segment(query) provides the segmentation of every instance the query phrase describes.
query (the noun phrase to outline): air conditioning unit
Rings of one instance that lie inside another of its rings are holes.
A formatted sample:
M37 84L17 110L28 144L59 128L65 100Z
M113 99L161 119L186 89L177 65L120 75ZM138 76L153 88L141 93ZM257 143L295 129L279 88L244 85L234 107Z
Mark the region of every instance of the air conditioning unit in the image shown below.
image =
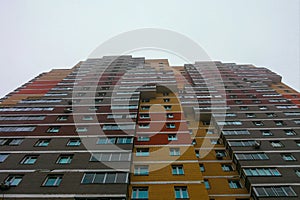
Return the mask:
M0 185L0 190L3 191L8 190L10 187L9 183L4 183L3 181Z

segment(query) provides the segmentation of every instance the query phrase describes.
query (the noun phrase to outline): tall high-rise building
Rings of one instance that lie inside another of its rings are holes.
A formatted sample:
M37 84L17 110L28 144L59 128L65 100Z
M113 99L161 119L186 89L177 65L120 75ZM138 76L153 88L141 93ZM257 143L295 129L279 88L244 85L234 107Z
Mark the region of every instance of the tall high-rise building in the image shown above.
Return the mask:
M47 73L43 73L9 94L1 100L0 109L0 190L2 199L128 200L177 200L181 199L200 200L243 200L284 199L295 200L300 198L300 94L280 81L281 77L265 68L231 63L211 62L198 62L181 66L170 66L167 59L146 60L129 56L108 56L98 59L90 59L80 62L71 69L55 69Z

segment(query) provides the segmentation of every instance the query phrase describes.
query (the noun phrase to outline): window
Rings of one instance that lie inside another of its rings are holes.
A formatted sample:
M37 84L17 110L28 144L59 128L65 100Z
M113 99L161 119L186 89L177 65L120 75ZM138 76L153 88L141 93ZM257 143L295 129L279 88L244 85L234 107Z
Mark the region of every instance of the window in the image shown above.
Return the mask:
M47 147L49 145L50 141L50 139L41 139L37 141L35 145L37 147Z
M295 170L296 175L299 177L300 177L300 169L296 169L298 170Z
M178 148L170 148L169 152L170 150L169 154L170 152L170 156L180 156L180 149Z
M0 157L0 163L4 162L7 158L9 155L10 154L2 154L1 152Z
M32 121L40 120L44 120L45 118L45 116L40 116L36 115L38 116L32 115L34 116L2 116L0 117L0 121L6 121L21 120L34 120Z
M290 186L276 186L272 187L253 187L253 189L257 197L276 197L293 196L297 196L297 195L294 191Z
M246 176L281 176L281 174L277 169L273 168L246 168L248 169L243 169L244 172Z
M224 172L234 171L233 170L233 168L231 164L222 164L221 167Z
M242 188L242 186L239 181L240 180L228 180L229 186L229 187L233 189Z
M264 126L263 122L261 121L253 121L253 124L256 126Z
M81 133L89 131L88 130L88 128L86 127L78 127L77 129L76 127L76 132Z
M167 113L166 115L168 119L170 119L174 118L174 115L171 113Z
M283 113L287 116L300 116L300 112L285 112Z
M60 127L51 127L49 128L48 128L47 132L50 133L58 133L60 129Z
M131 130L135 129L135 125L133 124L119 124L121 125L114 124L108 125L110 124L105 124L104 126L103 124L102 130L107 131L125 130Z
M240 153L236 153L238 154L235 154L236 159L239 160L268 160L269 158L266 154L262 153L244 153L246 154Z
M120 137L118 138L117 139L117 144L132 144L133 142L133 138L131 137Z
M241 105L240 110L245 111L250 109L246 106L242 106Z
M97 95L100 96L106 96L106 92L98 92Z
M270 141L271 146L275 148L280 148L285 146L279 141Z
M138 165L134 167L134 175L149 175L149 169L148 165Z
M246 113L246 117L249 118L255 118L257 116L253 113Z
M96 111L100 108L98 106L94 107L96 106L92 106L87 109L90 111Z
M166 92L162 94L164 95L162 96L168 96L170 94Z
M136 119L137 117L137 115L135 114L130 113L132 114L127 114L126 117L128 119Z
M23 139L7 139L4 138L0 139L0 144L1 146L6 145L12 146L19 145L22 143Z
M200 157L200 153L199 150L195 150L195 154L198 159Z
M9 175L5 180L5 185L14 186L18 186L22 180L23 176L24 175Z
M150 106L141 106L141 110L149 110L150 108Z
M148 188L146 187L133 187L132 190L132 194L131 198L134 199L148 199Z
M226 157L226 151L222 150L217 150L215 151L217 159L219 157L223 157L221 158Z
M220 144L219 140L217 139L210 139L210 143L214 145L219 144Z
M253 140L247 140L239 141L233 140L235 141L230 141L228 142L230 146L235 147L246 147L253 146L255 145L255 141Z
M67 146L80 146L81 142L81 140L79 139L70 139L67 144Z
M36 161L38 157L38 155L26 155L21 162L21 164L30 164L28 165L33 164L36 162Z
M0 132L29 132L34 131L36 127L30 126L2 126L4 127L0 127Z
M202 172L206 171L205 170L205 168L204 164L199 164L200 170Z
M131 154L129 153L92 153L91 158L90 156L90 161L93 162L112 161L129 161L131 156Z
M283 159L283 160L288 161L296 161L296 158L291 154L283 154L281 155Z
M111 108L111 110L125 110L134 109L138 109L138 105L112 105Z
M183 165L172 165L172 174L175 175L184 175Z
M300 140L296 141L295 141L297 146L300 147Z
M172 106L170 105L166 105L164 106L165 110L171 110L172 108Z
M206 179L204 179L204 184L206 189L210 189L211 187L209 181Z
M146 98L148 99L142 99L142 102L145 103L150 102L150 99Z
M84 184L97 184L114 183L127 183L128 181L128 175L129 174L120 172L121 173L105 173L101 172L97 173L91 172L93 173L85 173L83 176L81 183Z
M59 116L57 117L57 121L67 121L68 120L68 116L66 115L62 115L64 116Z
M119 114L108 114L107 117L107 119L122 119L123 117L123 115Z
M298 108L298 106L294 105L280 105L276 106L276 108L281 109L291 109Z
M175 134L168 134L168 141L176 141L177 139L177 135Z
M176 125L173 123L168 123L167 122L166 127L172 129L176 128Z
M84 121L92 121L93 120L93 116L85 116L81 119Z
M61 164L70 164L72 160L73 156L74 155L60 155L56 163Z
M99 138L96 144L115 144L116 142L116 137L107 137L109 138L104 137L103 138Z
M43 186L51 187L52 186L59 186L62 180L62 175L48 175L46 178L46 179L43 184Z
M187 187L174 187L175 193L175 198L178 199L185 199L189 198L188 191L187 192Z
M253 100L252 102L256 104L260 104L262 102L259 100Z
M218 117L233 117L238 116L234 113L214 113L213 116Z
M136 156L149 156L150 155L149 150L149 148L137 148L136 152Z
M235 104L243 104L243 101L241 100L235 100Z
M150 137L146 136L138 136L137 139L137 141L150 141Z
M150 117L150 115L148 114L140 114L140 119L149 119Z
M150 124L148 123L140 123L139 126L139 128L150 128Z
M294 122L296 125L300 125L300 120L298 119L296 120L294 120Z
M264 106L259 106L259 110L268 110L268 107Z
M170 99L168 98L164 98L163 101L166 102L170 102Z
M217 122L217 124L222 126L223 125L242 125L242 122L240 121L219 121L221 122Z
M266 113L267 117L271 118L276 117L278 116L274 113Z
M284 130L285 134L288 136L292 136L296 135L296 132L293 130Z
M263 130L262 132L261 130L262 136L271 136L274 134L269 130Z
M282 121L274 121L275 125L278 126L284 126L286 124Z
M223 135L248 135L251 133L247 130L224 130L226 131L222 131Z

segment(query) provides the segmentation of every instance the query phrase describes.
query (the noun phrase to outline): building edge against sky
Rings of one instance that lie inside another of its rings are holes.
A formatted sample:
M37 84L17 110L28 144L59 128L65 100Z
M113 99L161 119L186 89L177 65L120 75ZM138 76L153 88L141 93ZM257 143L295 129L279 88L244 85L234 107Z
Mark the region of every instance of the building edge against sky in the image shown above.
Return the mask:
M6 199L97 199L101 200L140 199L213 199L217 200L234 199L299 199L300 193L300 94L280 81L281 77L265 68L258 68L252 65L240 65L233 63L209 62L198 62L181 66L170 67L167 59L146 60L142 57L134 58L130 56L107 56L99 59L90 59L80 62L71 69L57 69L41 74L11 93L1 100L0 115L0 173L1 191Z

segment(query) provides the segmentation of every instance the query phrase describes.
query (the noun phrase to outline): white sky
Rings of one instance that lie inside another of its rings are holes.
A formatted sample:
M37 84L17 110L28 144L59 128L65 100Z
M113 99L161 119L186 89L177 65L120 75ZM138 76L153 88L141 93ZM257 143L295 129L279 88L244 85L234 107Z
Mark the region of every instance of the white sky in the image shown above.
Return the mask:
M0 0L0 57L1 61L0 98L42 72L48 71L53 68L70 68L81 60L85 60L96 47L110 38L123 32L141 28L159 28L168 29L185 35L198 43L212 59L224 62L249 63L259 66L264 66L269 68L283 76L283 81L299 91L300 87L300 38L300 0L228 0L224 1L210 0L151 0L147 1L99 0ZM173 65L182 64L175 59L170 61Z

